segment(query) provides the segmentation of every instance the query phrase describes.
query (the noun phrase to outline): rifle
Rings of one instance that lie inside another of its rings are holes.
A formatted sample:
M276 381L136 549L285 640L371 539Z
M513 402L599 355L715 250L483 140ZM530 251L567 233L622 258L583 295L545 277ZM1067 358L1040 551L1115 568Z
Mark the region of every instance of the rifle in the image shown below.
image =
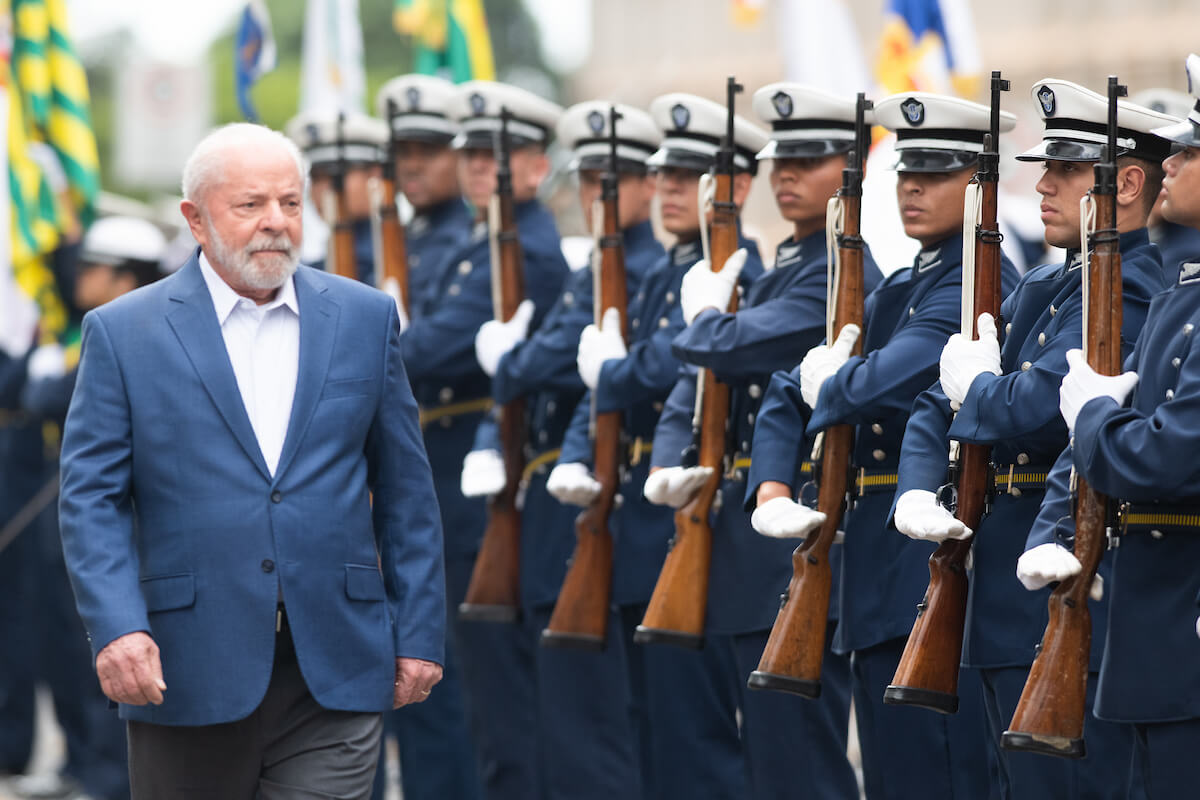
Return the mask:
M488 521L464 601L459 606L459 618L470 621L512 622L517 619L519 607L519 563L521 522L517 499L525 463L526 411L524 398L517 398L499 408L499 435L506 476L505 487L488 502ZM495 319L511 320L524 296L523 258L515 219L513 191L508 145L508 127L511 114L505 106L500 113L501 126L494 144L497 188L489 203L489 227L491 239L491 283Z
M714 472L694 497L674 515L675 533L642 622L635 631L634 641L641 643L665 643L694 648L702 646L712 548L712 534L709 515L723 475L726 452L726 432L730 403L729 386L718 381L709 370L698 370L695 412L693 418L693 445L685 452L684 466L709 466ZM744 89L731 75L726 84L727 118L726 134L717 153L713 179L703 175L700 186L702 243L707 244L710 267L717 272L738 247L738 209L734 201L734 102L736 94ZM710 185L713 189L711 239L706 238L705 201ZM737 311L737 292L731 295L727 312Z
M353 225L349 217L345 186L346 163L344 156L345 149L343 132L345 117L344 112L339 112L336 124L336 138L337 160L332 176L332 194L326 195L322 212L331 230L328 245L326 271L354 280L358 278L355 253Z
M613 539L607 523L616 503L622 465L622 413L618 411L593 414L594 473L601 486L600 495L575 518L577 544L548 625L541 635L542 645L575 647L598 650L605 647L611 590L613 558ZM623 332L627 330L627 292L622 233L618 213L619 182L616 125L621 116L614 106L609 108L609 167L603 175L601 196L593 205L593 225L596 230L595 251L599 264L593 264L594 296L594 319L598 326L606 308L618 308Z
M958 708L957 686L963 641L968 592L966 565L972 544L969 538L942 542L929 559L930 580L893 679L884 694L884 703L919 706L943 713L955 713ZM991 119L977 173L968 187L964 215L964 255L962 271L961 335L976 339L976 318L983 312L993 314L999 328L1004 327L999 315L1001 304L1001 236L997 223L1000 94L1011 86L998 70L991 73ZM972 532L977 529L992 500L991 446L953 441L950 447L949 482L938 490L939 497Z
M1083 567L1080 573L1061 582L1050 595L1048 624L1008 731L1002 734L1003 748L1078 759L1087 755L1083 739L1091 632L1089 593L1097 568L1116 523L1114 503L1073 472L1072 476L1076 489L1074 554ZM1115 76L1108 77L1108 107L1107 144L1094 170L1095 182L1092 190L1081 202L1081 222L1092 217L1088 207L1093 207L1096 229L1091 236L1092 251L1087 272L1083 275L1084 355L1090 367L1102 375L1117 375L1121 369L1122 283L1116 208L1117 98L1128 93Z
M378 288L393 297L404 315L409 316L411 311L409 293L409 271L405 231L400 222L396 202L396 142L391 138L387 158L383 165L381 178L371 181L372 205L372 226L375 245L376 276ZM391 129L397 113L395 101L388 98L387 105L389 129Z
M851 457L854 441L854 425L839 424L824 431L817 446L821 451L818 487L818 509L827 515L824 525L812 532L792 554L793 575L781 599L780 609L758 666L746 682L749 688L781 691L816 699L821 693L820 675L826 641L826 629L832 578L829 553L849 500ZM827 238L837 237L837 256L829 262L827 313L827 342L832 344L838 332L847 324L863 325L864 309L863 240L860 233L863 162L868 144L868 130L864 113L874 105L859 92L855 112L855 143L843 172L843 184L829 205ZM853 353L862 353L861 337Z

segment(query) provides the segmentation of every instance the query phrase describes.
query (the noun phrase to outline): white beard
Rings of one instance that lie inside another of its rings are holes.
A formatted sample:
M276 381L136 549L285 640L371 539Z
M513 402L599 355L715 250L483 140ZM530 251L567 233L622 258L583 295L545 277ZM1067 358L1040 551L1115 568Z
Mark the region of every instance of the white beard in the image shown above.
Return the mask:
M231 273L234 278L248 289L259 290L274 290L282 286L295 272L299 263L299 249L286 233L277 236L257 235L240 251L235 251L224 242L206 219L205 226L215 256L214 260ZM281 250L285 252L255 259L254 254L263 250Z

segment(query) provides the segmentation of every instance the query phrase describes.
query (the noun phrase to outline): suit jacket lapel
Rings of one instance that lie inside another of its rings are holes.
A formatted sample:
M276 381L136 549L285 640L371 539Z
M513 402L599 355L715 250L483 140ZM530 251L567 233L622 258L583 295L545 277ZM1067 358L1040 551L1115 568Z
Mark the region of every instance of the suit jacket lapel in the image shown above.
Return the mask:
M268 481L270 475L243 403L211 298L199 267L195 253L179 272L167 319L218 411L247 455Z
M300 313L300 338L297 382L286 436L275 474L276 480L283 475L294 456L307 428L323 389L328 371L338 322L339 306L326 293L326 287L320 285L305 272L307 268L301 267L295 275L295 285Z

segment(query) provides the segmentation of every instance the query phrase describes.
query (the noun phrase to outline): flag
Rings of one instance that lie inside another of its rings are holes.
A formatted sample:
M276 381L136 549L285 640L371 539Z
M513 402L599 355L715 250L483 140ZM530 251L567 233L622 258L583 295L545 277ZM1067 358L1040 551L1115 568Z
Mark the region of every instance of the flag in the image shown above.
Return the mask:
M835 94L853 97L858 91L868 91L869 70L852 17L843 0L782 0L778 5L777 31L780 50L784 59L786 79L820 88Z
M100 175L98 149L90 117L90 99L86 75L71 43L67 17L66 0L45 0L48 16L48 56L51 92L48 119L42 128L44 140L53 147L66 175L73 203L84 225L90 224L100 187Z
M980 85L982 71L979 46L968 0L889 0L876 65L876 78L888 94L909 91L926 91L974 98Z
M443 74L456 83L474 79L495 80L494 59L482 0L394 0L393 22L397 33L412 36L416 45L415 72L426 74Z
M333 113L340 111L364 112L366 105L366 85L362 34L357 0L308 0L303 40L300 108L302 112Z
M258 117L249 93L251 88L261 77L274 69L276 65L276 48L268 10L263 0L250 0L243 12L241 22L235 37L235 83L237 100L244 117L249 121L258 122Z
M761 18L763 8L767 0L731 0L731 14L733 23L737 26L745 28L755 27Z

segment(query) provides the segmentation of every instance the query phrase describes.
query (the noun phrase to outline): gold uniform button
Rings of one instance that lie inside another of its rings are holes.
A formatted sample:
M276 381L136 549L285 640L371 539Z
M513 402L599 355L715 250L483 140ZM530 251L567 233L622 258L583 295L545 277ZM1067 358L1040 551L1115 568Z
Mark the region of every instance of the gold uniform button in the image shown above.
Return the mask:
M538 434L538 439L539 443L545 443L548 439L548 435L546 431L540 431Z
M755 421L755 416L752 412L746 416L748 417L747 418L748 424L753 425Z
M668 317L661 317L658 322L658 327L659 327L664 329L670 325Z
M450 387L444 387L439 390L438 397L440 403L447 404L453 399L454 395L453 389Z
M665 296L665 301L668 305L674 303L675 299L675 293L668 291Z
M883 431L883 426L879 423L873 423L871 426L871 431L876 435L882 435Z
M875 460L881 462L886 459L886 453L881 449L877 449L873 451L872 455Z
M461 291L461 287L457 284L452 284L447 290L449 295L453 296L457 296Z
M640 327L640 319L635 318L630 322L632 329L636 329Z
M557 405L555 401L551 400L547 401L546 408L547 414L552 414L556 412Z
M569 291L563 293L563 301L564 305L569 306L573 305L574 299L573 293Z
M468 260L464 260L459 263L458 269L459 274L466 275L470 273L472 269L472 263Z
M1032 363L1030 361L1026 361L1021 364L1021 371L1028 371L1032 367Z
M1164 536L1163 531L1155 529L1150 531L1150 536L1156 540L1161 540Z
M1019 487L1014 486L1009 489L1008 492L1011 496L1019 498L1022 494L1022 493Z
M748 393L751 398L757 399L761 396L762 392L761 387L757 384L751 384L748 388Z
M664 402L654 402L652 408L657 412L661 413L664 408Z
M1020 453L1017 457L1017 463L1023 466L1029 464L1030 460L1028 454L1024 453Z

